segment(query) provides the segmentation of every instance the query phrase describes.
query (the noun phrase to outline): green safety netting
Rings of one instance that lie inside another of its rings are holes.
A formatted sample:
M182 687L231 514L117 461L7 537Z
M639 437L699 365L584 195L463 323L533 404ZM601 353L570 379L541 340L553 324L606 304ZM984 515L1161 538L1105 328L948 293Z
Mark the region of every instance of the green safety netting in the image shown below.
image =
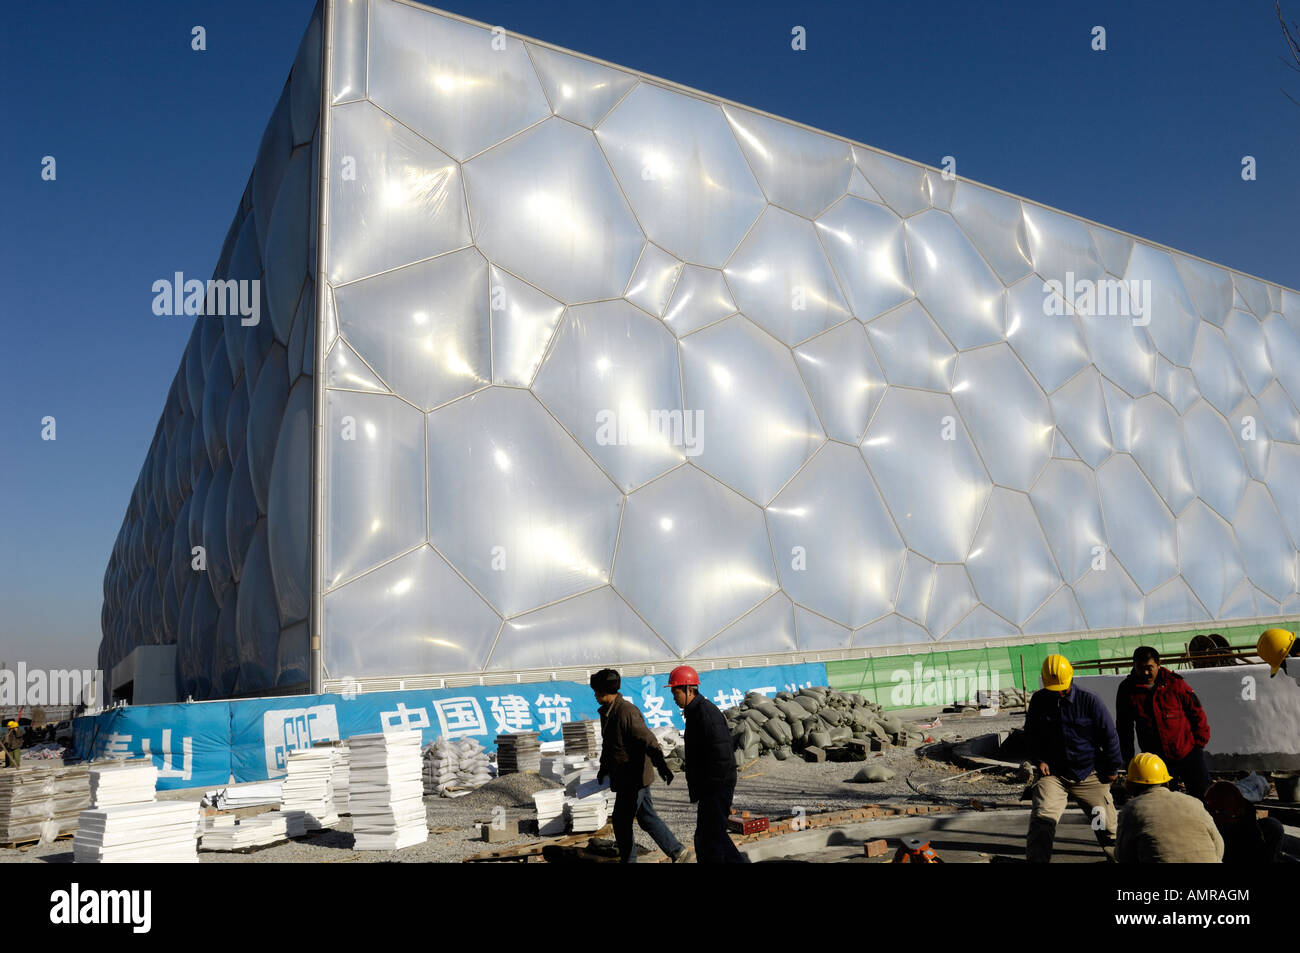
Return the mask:
M826 662L829 685L838 691L857 692L887 708L920 707L973 698L975 690L1004 690L1027 687L1031 692L1039 687L1039 671L1044 657L1057 652L1074 661L1115 658L1119 664L1112 672L1126 672L1134 650L1143 645L1151 645L1164 655L1182 654L1193 637L1213 631L1219 633L1232 645L1253 644L1261 631L1258 626L1224 626L1171 632L1139 634L1118 637L953 650L938 648L925 653ZM1280 627L1292 629L1300 628L1300 622L1292 621Z

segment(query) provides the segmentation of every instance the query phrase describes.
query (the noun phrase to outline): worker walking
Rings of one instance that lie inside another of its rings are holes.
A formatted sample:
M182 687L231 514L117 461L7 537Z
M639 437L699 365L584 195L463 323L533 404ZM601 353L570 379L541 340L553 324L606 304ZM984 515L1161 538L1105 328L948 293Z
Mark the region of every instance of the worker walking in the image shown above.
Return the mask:
M699 693L700 676L691 666L677 666L670 674L668 686L677 705L682 709L685 726L685 770L690 801L697 804L697 823L694 842L698 863L748 863L749 859L735 847L726 827L737 777L732 736L719 709Z
M1044 688L1032 695L1024 724L1030 761L1037 766L1038 779L1033 787L1031 817L1027 836L1026 857L1030 863L1050 862L1056 827L1072 797L1087 816L1098 841L1108 858L1113 860L1117 816L1109 784L1116 779L1120 763L1120 746L1113 722L1098 696L1073 684L1073 668L1064 656L1053 654L1044 659L1041 672Z
M17 722L12 720L7 723L7 731L3 739L3 744L6 760L6 765L17 768L21 766L22 735Z
M1176 782L1182 781L1191 796L1202 799L1211 782L1203 751L1210 738L1210 727L1205 713L1195 693L1183 677L1161 665L1158 650L1144 645L1134 652L1132 672L1118 685L1115 708L1123 764L1131 761L1134 755L1134 730L1140 750L1159 756Z
M1257 642L1257 654L1271 666L1270 677L1274 677L1280 670L1300 682L1300 665L1293 666L1293 671L1287 670L1287 660L1300 654L1300 645L1292 632L1277 627L1263 631Z
M1151 753L1142 753L1134 757L1129 765L1125 786L1131 797L1119 814L1116 855L1119 863L1221 863L1224 852L1224 842L1204 804L1197 798L1170 790L1166 785L1172 779L1162 759Z
M688 852L658 815L651 799L650 789L656 769L666 785L675 777L668 767L657 739L649 729L640 711L620 694L621 677L615 669L603 669L592 675L589 682L599 706L602 736L602 748L598 780L609 777L611 788L616 794L612 823L621 863L635 863L638 857L631 823L635 819L666 855L678 862L687 858Z

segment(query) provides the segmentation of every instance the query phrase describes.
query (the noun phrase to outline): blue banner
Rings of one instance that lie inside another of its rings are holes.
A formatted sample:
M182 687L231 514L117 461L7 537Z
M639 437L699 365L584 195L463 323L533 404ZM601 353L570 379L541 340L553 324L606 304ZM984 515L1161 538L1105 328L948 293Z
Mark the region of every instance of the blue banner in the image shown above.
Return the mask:
M389 730L419 730L425 743L441 738L474 738L493 751L497 734L535 730L543 741L561 741L564 722L599 718L591 688L580 683L555 681L435 690L294 696L179 705L128 707L77 721L76 748L80 758L152 755L160 771L159 789L223 785L284 777L286 753L318 743ZM737 704L752 690L768 695L828 683L824 663L709 671L701 673L701 693L723 709ZM650 726L683 728L682 717L666 687L667 675L629 677L622 685L622 695L640 708Z

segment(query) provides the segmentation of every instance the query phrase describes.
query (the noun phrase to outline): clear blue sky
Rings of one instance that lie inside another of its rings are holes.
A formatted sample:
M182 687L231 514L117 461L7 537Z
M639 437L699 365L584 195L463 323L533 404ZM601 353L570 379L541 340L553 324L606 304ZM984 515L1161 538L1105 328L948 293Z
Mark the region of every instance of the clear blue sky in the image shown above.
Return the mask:
M4 355L0 394L0 661L54 667L94 665L104 567L189 331L187 320L153 316L151 283L178 270L196 278L209 276L313 4L310 0L147 1L100 4L45 2L8 5L0 50L4 94L0 168L0 317ZM1296 225L1300 220L1300 109L1282 94L1284 87L1300 100L1300 75L1286 70L1272 0L1153 2L829 2L787 4L749 0L631 4L594 0L464 2L445 9L657 75L932 164L953 154L958 173L1272 280L1300 288ZM1108 51L1090 50L1090 29L1099 23L1108 30ZM1242 182L1239 163L1247 153L1258 160L1258 181ZM796 23L807 29L807 52L790 50L790 30ZM208 51L190 51L190 28L206 27ZM57 418L57 442L40 440L41 417ZM44 155L57 158L57 181L40 180ZM1300 20L1300 0L1285 0L1284 9Z

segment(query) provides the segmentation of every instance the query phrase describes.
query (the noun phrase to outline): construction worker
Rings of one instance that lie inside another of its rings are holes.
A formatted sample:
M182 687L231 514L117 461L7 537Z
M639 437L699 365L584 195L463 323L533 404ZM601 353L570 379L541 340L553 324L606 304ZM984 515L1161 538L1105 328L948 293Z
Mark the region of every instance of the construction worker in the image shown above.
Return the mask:
M729 835L727 824L737 778L732 737L725 720L718 708L699 693L700 676L692 667L683 665L671 670L668 685L675 702L682 711L685 724L685 771L690 801L697 804L697 823L694 839L697 863L749 863L748 858L736 848Z
M3 745L7 765L17 768L21 766L21 752L23 740L17 721L10 720L7 724L7 731L3 739Z
M1055 653L1044 660L1041 670L1043 689L1032 694L1026 715L1025 730L1029 761L1037 766L1037 780L1032 789L1032 809L1026 844L1026 859L1033 864L1050 862L1057 824L1071 797L1083 810L1104 853L1113 861L1116 813L1110 786L1117 776L1120 763L1120 746L1113 722L1098 696L1073 684L1073 668L1065 657Z
M621 863L636 863L637 853L632 827L633 818L674 863L687 860L688 852L656 812L651 799L650 789L656 769L666 785L675 777L668 767L657 739L649 729L640 711L620 694L621 677L615 669L603 669L592 675L589 682L599 706L602 736L602 748L598 780L608 777L616 796L612 822Z
M1300 645L1292 632L1278 628L1270 628L1262 633L1257 642L1257 654L1271 666L1270 678L1276 676L1279 670L1300 681L1300 666L1296 666L1294 671L1287 671L1287 659L1300 655Z
M1283 825L1273 817L1257 818L1255 808L1235 783L1218 780L1210 786L1204 797L1204 804L1224 843L1222 863L1247 865L1277 862L1284 833Z
M1162 759L1152 753L1140 753L1129 764L1125 787L1131 796L1119 814L1116 856L1119 863L1221 863L1224 852L1224 842L1209 813L1199 799L1170 790L1166 785L1172 779Z
M1133 740L1135 728L1138 744L1142 751L1158 755L1171 773L1175 782L1182 781L1190 795L1202 799L1211 782L1203 751L1210 738L1210 729L1207 717L1195 693L1181 675L1161 666L1159 653L1155 648L1144 646L1134 651L1132 672L1118 686L1115 704L1116 718L1123 763L1131 761L1135 753Z

